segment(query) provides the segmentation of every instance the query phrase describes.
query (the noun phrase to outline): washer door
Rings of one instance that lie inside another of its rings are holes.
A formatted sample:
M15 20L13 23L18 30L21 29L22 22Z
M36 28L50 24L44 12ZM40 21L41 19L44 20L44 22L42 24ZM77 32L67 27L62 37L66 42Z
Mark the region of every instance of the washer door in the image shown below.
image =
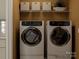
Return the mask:
M34 46L40 43L42 39L42 35L40 31L41 30L36 29L38 28L33 27L29 27L29 28L24 30L21 36L23 42L28 45L33 46Z
M70 39L70 35L67 30L64 29L60 27L57 27L52 31L51 38L52 43L58 46L60 46L64 45L68 43Z

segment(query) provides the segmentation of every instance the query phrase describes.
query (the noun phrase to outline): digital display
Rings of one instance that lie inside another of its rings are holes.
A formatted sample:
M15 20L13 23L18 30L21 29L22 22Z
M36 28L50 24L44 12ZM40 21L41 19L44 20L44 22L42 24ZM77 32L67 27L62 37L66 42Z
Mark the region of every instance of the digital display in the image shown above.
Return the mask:
M42 25L42 21L23 21L22 24L24 26L41 26Z
M68 21L50 21L50 25L53 26L69 26L70 24L70 22Z

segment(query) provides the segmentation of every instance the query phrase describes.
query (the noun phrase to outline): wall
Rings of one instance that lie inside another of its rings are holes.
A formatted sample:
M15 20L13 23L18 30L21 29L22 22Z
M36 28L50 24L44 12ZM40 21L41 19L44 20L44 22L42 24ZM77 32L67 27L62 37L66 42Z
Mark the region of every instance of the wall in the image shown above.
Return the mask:
M13 44L14 43L13 47L14 47L13 51L14 49L13 55L14 53L13 58L14 59L16 59L16 32L19 21L19 0L13 0L14 5L13 6L13 24L14 22L13 27L13 31L14 29L13 35L13 40L14 38L13 42L14 40ZM18 39L17 38L17 40L18 40Z
M70 0L71 5L70 3L71 9L71 15L70 13L71 17L70 15L72 21L73 21L74 26L75 24L76 30L76 34L75 32L76 36L76 50L77 58L75 59L79 59L79 35L78 31L79 25L79 0Z
M78 35L77 30L79 26L79 0L70 0L70 12L71 10L70 17L71 21L72 20L74 26L75 24L76 31L75 35L76 33L76 46L77 58L75 59L79 59L79 46L78 48L79 44L78 41L79 43L79 33ZM14 15L13 13L14 17L13 15L14 19L13 18L14 22L14 59L15 59L16 55L16 51L15 53L16 49L15 51L16 47L15 49L16 45L15 43L16 41L16 37L15 39L16 35L16 32L19 20L19 0L14 0L14 12L13 10Z
M5 2L6 3L5 1L7 0L0 0L0 19L5 19L5 10L6 12L5 7L6 9L5 5L6 6Z
M5 10L6 12L5 7L5 1L7 0L0 0L0 59L6 59L6 38L4 38L6 34L5 33L3 34L1 30L2 29L1 24L1 20L4 20L5 18ZM2 24L5 26L5 23ZM4 27L4 29L5 29L5 28ZM3 37L3 38L2 39L2 37Z

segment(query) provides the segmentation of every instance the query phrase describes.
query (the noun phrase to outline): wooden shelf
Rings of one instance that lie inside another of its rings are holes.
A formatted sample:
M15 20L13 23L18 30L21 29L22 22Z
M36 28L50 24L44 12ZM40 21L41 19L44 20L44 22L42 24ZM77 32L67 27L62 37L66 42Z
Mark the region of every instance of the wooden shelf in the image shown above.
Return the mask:
M56 1L52 0L54 1L50 0L49 2L51 2L51 10L43 10L42 6L42 2L47 2L49 1L41 0L37 1L35 0L31 1L33 0L20 0L21 3L22 1L25 2L29 2L30 3L29 6L30 4L29 9L28 11L23 11L19 10L20 14L20 19L41 19L45 20L52 19L69 19L70 13L70 12L69 8L70 10L69 5L69 0L64 0L64 4L66 9L63 10L65 11L56 11L53 9L55 6ZM40 4L40 10L36 11L38 10L34 11L32 10L31 3L33 2L40 2L41 6ZM19 5L20 5L20 4L19 3Z
M70 13L70 11L45 11L47 10L43 11L43 10L38 11L34 11L30 10L31 11L19 11L22 13L32 12L30 13L35 12L48 12L59 13Z

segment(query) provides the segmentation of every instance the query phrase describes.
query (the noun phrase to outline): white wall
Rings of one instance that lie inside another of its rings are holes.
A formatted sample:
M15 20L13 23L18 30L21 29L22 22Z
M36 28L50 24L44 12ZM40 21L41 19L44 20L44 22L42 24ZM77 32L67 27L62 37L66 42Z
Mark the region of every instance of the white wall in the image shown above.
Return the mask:
M6 2L5 1L7 0L0 0L0 19L5 19L5 14L6 16L5 12L6 10L4 9L6 9L5 5L6 7Z

